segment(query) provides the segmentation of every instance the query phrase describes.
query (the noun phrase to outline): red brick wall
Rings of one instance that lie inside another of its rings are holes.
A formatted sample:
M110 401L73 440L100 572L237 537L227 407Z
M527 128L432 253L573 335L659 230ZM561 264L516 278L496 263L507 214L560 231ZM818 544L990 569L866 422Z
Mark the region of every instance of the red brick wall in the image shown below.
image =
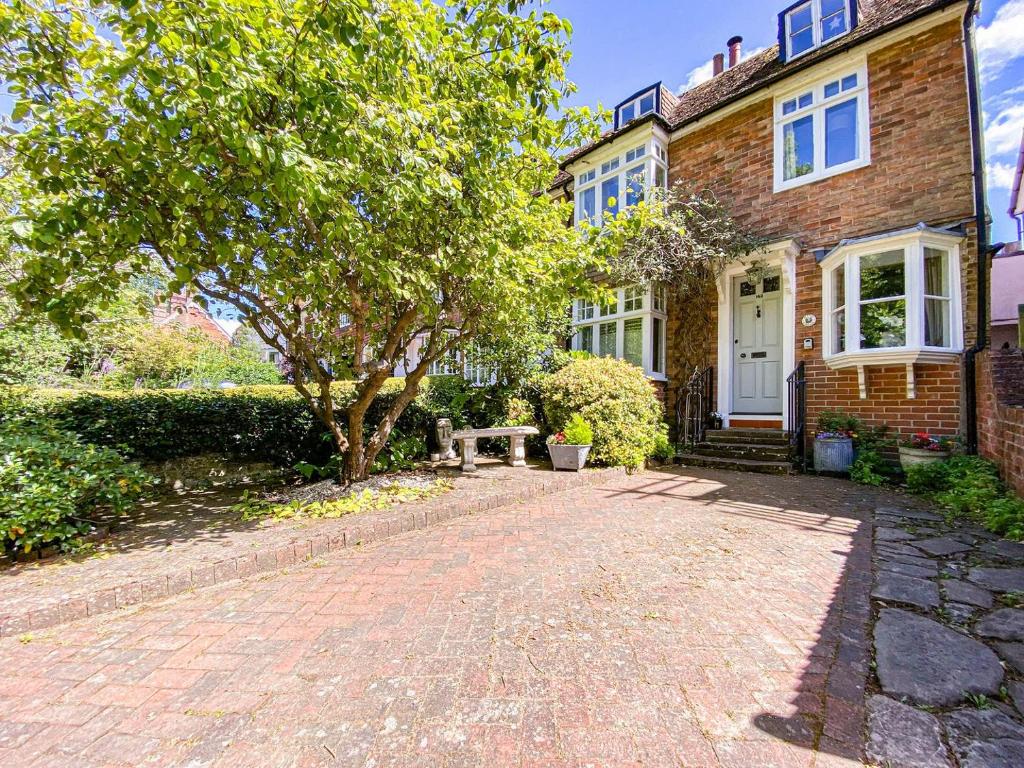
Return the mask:
M673 142L670 148L670 179L713 190L745 227L769 239L795 238L803 250L797 258L796 361L807 361L809 413L812 423L821 409L841 407L876 425L886 423L898 431L925 430L935 433L955 433L961 429L961 363L916 366L917 399L907 399L904 368L867 368L868 399L860 400L856 369L829 370L820 357L823 314L821 271L811 251L835 246L840 240L910 227L920 222L938 226L965 223L973 216L972 173L967 95L960 25L955 20L879 50L868 57L872 165L777 194L773 192L773 98L767 98ZM961 251L966 345L975 340L975 276L976 240L969 237ZM670 391L686 381L681 339L687 326L678 307L673 307L668 322ZM798 324L805 314L814 314L819 322L810 329ZM716 341L708 338L708 359L716 365ZM815 349L803 350L802 341L810 337Z
M1024 352L1018 349L1008 350L988 350L978 356L976 371L978 394L978 424L979 454L998 463L1003 478L1016 493L1024 496Z

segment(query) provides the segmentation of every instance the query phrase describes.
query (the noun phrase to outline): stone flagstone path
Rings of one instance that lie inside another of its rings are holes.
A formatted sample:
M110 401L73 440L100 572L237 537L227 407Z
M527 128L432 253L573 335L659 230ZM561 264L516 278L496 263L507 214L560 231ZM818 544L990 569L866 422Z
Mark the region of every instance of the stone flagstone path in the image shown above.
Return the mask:
M908 507L884 507L877 509L875 525L875 583L872 594L877 612L874 633L876 675L880 693L869 698L867 757L884 768L1021 768L1024 764L1024 544L1004 541L981 529L961 524L949 525L936 513Z

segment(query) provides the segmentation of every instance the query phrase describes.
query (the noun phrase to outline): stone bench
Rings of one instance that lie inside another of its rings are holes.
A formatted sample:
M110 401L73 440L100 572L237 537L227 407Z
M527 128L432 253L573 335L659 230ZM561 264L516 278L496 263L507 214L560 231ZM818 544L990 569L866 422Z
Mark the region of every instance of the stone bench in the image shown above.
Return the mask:
M461 470L465 472L471 472L477 469L474 462L477 451L477 440L481 438L493 438L506 437L510 439L510 450L507 462L512 466L520 467L526 466L525 437L539 434L538 428L527 426L503 427L481 429L472 429L453 431L450 438L459 444L461 456Z

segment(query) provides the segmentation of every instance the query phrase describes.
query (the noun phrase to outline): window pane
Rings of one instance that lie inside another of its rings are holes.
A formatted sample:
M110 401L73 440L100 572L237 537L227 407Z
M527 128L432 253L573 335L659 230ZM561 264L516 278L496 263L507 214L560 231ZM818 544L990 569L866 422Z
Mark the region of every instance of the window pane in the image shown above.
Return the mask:
M587 326L580 329L580 336L579 349L588 352L593 353L594 349L594 326Z
M662 331L663 321L659 318L652 319L653 347L653 364L652 362L653 371L657 373L664 373L662 346Z
M652 93L645 96L640 99L639 110L639 115L646 115L654 110L655 98L653 93Z
M948 256L947 252L939 249L925 247L924 252L925 284L925 294L929 296L950 297L948 268L947 264Z
M831 39L847 31L845 0L822 0L821 13L821 20L822 32L821 37L823 42Z
M623 125L634 119L635 113L635 103L631 103L631 104L624 106L620 109L620 125Z
M845 321L846 316L845 309L841 309L832 313L832 354L837 354L846 351L846 341L845 334L846 330Z
M946 347L951 346L950 327L950 312L951 304L949 300L929 298L925 300L925 346Z
M581 192L580 195L580 203L579 222L587 221L593 222L596 212L596 189L592 187Z
M656 166L655 173L655 185L659 188L665 188L667 185L667 179L665 169L660 166Z
M839 81L834 81L834 82L826 84L824 88L824 95L826 98L830 98L836 95L840 92L840 86Z
M600 327L599 336L599 347L598 354L601 356L609 356L614 357L616 354L616 322L602 324Z
M613 215L617 214L618 210L619 180L617 175L602 182L601 186L602 192L602 204L603 210Z
M853 89L857 86L858 78L856 74L847 76L842 79L842 90L845 91Z
M859 154L858 147L857 116L857 99L852 99L841 104L828 108L825 113L825 119L826 167L831 167L856 160Z
M811 106L813 103L813 93L806 93L799 97L798 102L798 106L802 109Z
M905 301L901 300L881 302L861 305L861 347L865 349L898 347L904 346L906 342L906 308Z
M845 265L841 265L833 271L833 304L832 309L838 309L844 306L846 302L845 297Z
M625 289L624 294L624 312L638 311L643 309L643 305L644 293L643 289L638 286L630 286Z
M783 103L783 114L786 115L790 114L796 111L797 107L796 99L792 99Z
M626 172L627 187L626 194L626 205L631 206L636 204L644 199L644 189L645 177L644 166L639 166Z
M790 54L795 55L808 50L814 46L813 23L811 7L809 4L789 14L790 48Z
M643 361L642 356L643 352L642 319L636 318L624 322L624 350L623 355L625 360L635 365L642 367Z
M603 304L600 309L600 314L602 317L616 314L618 310L618 298L616 293L616 297L608 304Z
M813 116L809 115L785 125L783 138L784 168L784 180L790 180L813 172L814 145L813 138Z
M894 250L889 252L861 257L860 262L860 275L861 285L860 296L861 300L867 300L904 296L904 250Z

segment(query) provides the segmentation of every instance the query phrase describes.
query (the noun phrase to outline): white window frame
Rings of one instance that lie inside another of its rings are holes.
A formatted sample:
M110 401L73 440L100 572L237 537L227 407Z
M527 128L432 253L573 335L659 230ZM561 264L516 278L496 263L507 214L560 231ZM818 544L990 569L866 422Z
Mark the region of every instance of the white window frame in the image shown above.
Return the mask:
M910 365L916 362L949 362L962 353L964 347L960 252L962 237L918 228L907 232L894 233L890 236L868 239L837 248L822 261L822 349L824 362L831 368L862 367L866 365ZM906 344L898 347L860 349L860 261L865 257L896 250L903 250L905 280L904 293L906 304ZM949 290L949 345L942 347L925 345L925 287L924 248L934 248L948 253L947 274ZM835 339L832 316L835 293L833 275L839 267L845 267L845 328L846 346L843 352L833 353Z
M786 58L787 62L810 53L820 48L823 44L827 44L839 39L848 34L852 29L851 0L844 0L846 21L846 30L828 40L823 40L821 0L808 0L791 8L784 13L784 26ZM792 28L791 21L794 14L808 6L811 6L812 16L812 31L813 43L807 50L794 54L791 49L791 36Z
M657 111L658 103L657 87L652 87L629 101L619 105L616 109L616 124L617 128L621 128L634 121L653 113ZM649 97L652 99L652 106L650 110L646 112L640 113L640 105L641 101ZM634 108L634 116L627 121L622 121L622 111L631 106Z
M831 74L787 91L775 98L774 153L774 192L781 192L871 165L870 126L870 112L867 68L866 61L854 66L832 70ZM825 116L828 109L853 99L857 99L857 125L858 157L851 161L825 168L826 151ZM811 115L813 121L814 167L813 172L788 180L784 179L785 161L785 127L790 124ZM857 76L857 86L828 97L824 96L826 87L836 82L840 83L850 76ZM809 94L813 97L810 105L785 114L783 109L787 103Z
M626 202L630 175L639 168L643 168L643 199L647 199L648 194L658 178L658 170L666 185L668 176L667 149L659 139L649 136L646 140L626 143L615 153L601 155L591 160L580 170L576 172L575 207L575 218L578 226L592 225L599 227L603 226L606 201L602 197L602 189L604 184L614 178L618 178L618 196L616 200L616 207L618 214L628 209ZM590 220L583 215L582 196L592 188L595 196L595 220Z
M625 323L630 320L641 319L642 351L642 368L649 379L666 381L667 311L664 288L659 286L651 287L628 285L615 288L616 302L615 311L607 316L596 311L591 319L580 320L580 307L586 304L586 300L578 299L574 302L571 345L573 350L583 350L582 339L582 329L592 328L592 348L584 350L599 355L600 331L601 325L614 324L616 332L616 348L613 356L617 359L625 359ZM653 335L654 319L660 320L659 361L654 360L655 345ZM627 294L636 297L637 288L642 302L641 308L625 311ZM656 297L661 308L654 309Z
M474 344L471 350L465 357L464 372L464 376L466 380L471 386L478 387L482 387L492 385L496 383L496 371L485 362L481 362L477 357L483 354L479 344Z

